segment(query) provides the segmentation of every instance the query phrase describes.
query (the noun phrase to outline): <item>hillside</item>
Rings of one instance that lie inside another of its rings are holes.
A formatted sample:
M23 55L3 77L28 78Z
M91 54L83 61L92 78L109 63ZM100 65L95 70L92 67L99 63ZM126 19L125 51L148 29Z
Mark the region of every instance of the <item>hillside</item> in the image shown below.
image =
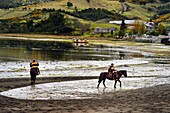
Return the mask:
M39 4L45 2L49 2L53 0L1 0L0 3L0 8L3 9L14 8L24 5L24 6L32 4Z
M122 10L122 4L117 0L91 0L88 4L87 0L55 0L56 1L48 0L34 0L34 2L27 2L27 4L25 7L25 0L20 0L21 1L23 1L21 6L16 8L10 8L10 10L0 10L0 19L5 19L16 17L18 16L20 17L26 15L35 9L45 9L43 8L50 9L56 9L56 10L60 9L72 12L72 11L76 10L74 9L76 6L77 10L81 10L91 8L96 8L106 9L110 11L114 11L118 13L118 12ZM128 10L123 13L122 15L126 16L129 18L138 18L146 20L150 19L150 17L154 15L155 11L149 11L149 7L150 9L152 8L160 5L162 4L146 4L145 6L137 4L134 4L127 2L128 7L129 6ZM67 3L68 1L72 3L73 5L73 6L68 8L67 5ZM0 1L1 5L3 2L4 4L8 1L11 1L13 0L9 0L4 0L4 2ZM11 17L8 14L11 10L12 14ZM16 3L16 1L19 1L19 0L14 0L12 1ZM36 2L36 4L32 4L35 2ZM20 12L21 14L17 13ZM32 0L28 0L30 1ZM12 2L8 2L10 3ZM5 14L6 12L7 14ZM45 1L47 2L44 2ZM30 4L32 5L29 5Z
M164 25L169 26L169 13L170 1L168 4L167 1L162 0L158 0L154 3L150 3L151 1L153 2L154 0L144 0L149 2L145 3L142 2L142 3L137 0L135 0L139 2L132 2L132 0L126 0L127 1L125 2L119 2L119 0L3 0L1 1L0 2L0 6L1 8L4 4L4 8L0 10L0 21L12 20L13 22L9 24L16 24L13 26L20 26L25 27L25 25L19 25L16 21L20 23L26 23L28 27L29 22L33 21L33 23L37 23L42 21L46 22L45 21L49 16L52 13L56 10L60 10L60 11L65 17L74 21L78 21L82 24L86 24L91 26L90 29L93 29L97 27L109 28L114 27L119 28L120 26L109 24L109 21L113 20L132 19L140 19L146 21L150 21L151 19L155 22L162 22ZM2 31L7 30L4 27ZM125 0L121 0L121 1L125 1ZM67 4L70 3L69 5ZM33 29L35 28L30 28Z

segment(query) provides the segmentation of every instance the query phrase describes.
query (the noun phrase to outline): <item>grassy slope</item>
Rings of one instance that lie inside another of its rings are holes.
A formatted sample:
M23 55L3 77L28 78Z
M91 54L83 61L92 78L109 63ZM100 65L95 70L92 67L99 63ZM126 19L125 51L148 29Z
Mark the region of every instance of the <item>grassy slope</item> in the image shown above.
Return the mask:
M7 19L17 17L21 17L26 15L32 11L25 11L19 10L11 9L9 10L0 10L0 19Z
M114 10L117 12L121 10L122 7L121 6L120 2L117 0L91 0L91 2L89 3L86 2L86 0L57 0L58 1L49 2L40 4L38 5L34 5L28 6L26 7L31 9L30 10L24 11L21 9L24 7L19 7L18 9L2 10L0 10L0 19L4 19L11 18L19 16L20 17L25 15L29 13L35 9L52 8L59 9L63 9L69 11L74 11L74 8L75 6L80 10L88 8L104 8L111 11ZM128 3L128 4L130 7L130 11L122 13L124 15L131 18L136 17L137 17L146 21L148 21L151 16L153 16L154 13L152 12L148 12L148 10L142 6L134 4ZM105 21L92 22L86 21L80 19L80 21L84 22L85 23L91 23L91 24L93 28L96 27L100 26L103 27L115 27L114 25L110 24L109 24ZM74 4L72 8L68 8L66 5L68 1L69 1ZM151 5L149 4L148 3L146 7L148 7ZM72 17L70 18L74 18L76 17ZM154 5L153 3L152 5Z
M44 3L41 5L36 5L38 6L36 7L41 9L45 7L45 8L49 8L62 9L70 11L72 11L75 6L80 10L88 8L104 8L108 10L118 10L119 8L120 3L118 1L102 0L91 0L91 2L89 3L86 2L86 0L64 0L60 0L60 2L54 1L55 2ZM73 3L73 8L70 8L69 10L69 7L68 9L66 5L68 1L71 1L69 2Z
M72 19L76 19L74 18L78 19L81 23L88 24L92 25L91 26L91 29L98 27L106 28L110 28L114 27L118 28L121 27L114 24L109 24L109 22L105 22L109 20L104 19L96 22L90 21L86 21L82 19L77 18L69 15L65 15L65 17Z
M116 0L117 1L113 0L91 0L91 2L89 3L86 2L86 0L60 0L60 2L58 1L56 1L44 3L37 5L28 6L31 10L38 9L48 8L63 9L69 11L73 11L75 6L80 10L88 8L104 8L111 11L114 10L117 12L120 10L121 10L121 4ZM124 12L126 13L122 14L130 17L134 17L139 16L139 18L148 19L148 17L149 17L154 13L149 12L145 9L140 6L141 5L130 4L128 4L132 7L130 12ZM17 16L17 15L21 16L24 15L21 13L25 13L24 14L29 12L30 11L23 11L21 10L23 7L18 8L22 11L19 12L22 14L20 14L16 11L14 11L13 15ZM4 15L3 17L2 14L3 13L8 13L8 11L4 11L0 10L0 15L1 13L0 19L3 18L10 18L10 14L9 16ZM72 8L68 8L66 5L68 1L72 2L73 3L73 7ZM13 10L15 10L14 8ZM12 11L11 9L10 11Z
M146 6L142 6L134 4L128 3L128 4L130 7L130 11L122 13L124 14L122 15L124 15L131 18L136 17L137 17L143 20L148 21L150 18L151 17L155 14L154 13L150 11L149 11L144 7L148 7Z

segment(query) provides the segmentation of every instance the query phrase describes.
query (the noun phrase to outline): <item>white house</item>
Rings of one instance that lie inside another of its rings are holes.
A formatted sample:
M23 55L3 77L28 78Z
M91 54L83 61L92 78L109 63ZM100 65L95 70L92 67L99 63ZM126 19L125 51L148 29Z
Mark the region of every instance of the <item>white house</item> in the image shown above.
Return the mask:
M108 28L96 27L93 32L93 34L107 33L109 33L117 31L117 28Z
M135 24L136 24L137 21L141 23L144 23L146 27L148 30L152 30L154 27L154 22L146 22L142 20L126 20L124 21L126 25L127 24L129 29L133 29ZM121 25L122 21L123 20L113 20L115 21L111 21L108 23L114 24Z

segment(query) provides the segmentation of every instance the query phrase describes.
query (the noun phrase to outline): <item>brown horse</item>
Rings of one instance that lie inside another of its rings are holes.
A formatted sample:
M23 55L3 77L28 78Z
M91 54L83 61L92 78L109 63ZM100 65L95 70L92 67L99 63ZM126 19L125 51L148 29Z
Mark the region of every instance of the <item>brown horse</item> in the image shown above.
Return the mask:
M119 70L118 72L117 70L117 74L113 73L112 77L107 76L109 75L108 72L101 72L101 74L100 74L98 83L97 87L98 89L100 84L103 80L103 84L106 89L105 80L107 79L111 80L115 80L114 88L116 88L116 86L117 80L120 84L120 88L121 87L121 83L120 79L123 74L126 78L127 76L127 71L125 70Z
M31 85L34 84L35 84L36 76L40 74L39 68L32 68L30 69L31 81Z

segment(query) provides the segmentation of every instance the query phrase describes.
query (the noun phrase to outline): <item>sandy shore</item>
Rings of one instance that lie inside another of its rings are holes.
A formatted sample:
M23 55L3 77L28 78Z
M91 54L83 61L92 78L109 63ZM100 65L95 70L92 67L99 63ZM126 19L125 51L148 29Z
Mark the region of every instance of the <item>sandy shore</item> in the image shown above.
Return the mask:
M110 92L94 95L98 98L92 99L60 100L21 100L0 96L0 109L1 113L21 113L19 112L26 113L71 113L69 112L78 113L169 113L170 111L170 84L164 84L166 85L161 85L147 88L143 88L134 90L130 90L113 92ZM27 86L30 84L29 78L10 78L6 79L0 79L0 90L3 91L18 87ZM97 77L55 77L53 78L38 78L37 83L43 83L61 81L66 81L74 79L76 80L85 79L93 79Z
M90 99L84 99L56 100L21 100L0 96L0 113L170 113L170 84L163 84L165 85L160 85L152 87L133 90L120 91L112 92L108 92L100 94L92 95L96 96L96 98ZM30 82L29 78L3 78L5 79L0 79L0 92L15 88L26 86L30 85ZM98 78L96 77L48 77L37 78L37 84L42 83L52 82L65 81L74 80L91 79ZM27 37L25 34L21 35L11 34L10 35L6 34L0 34L0 36L22 36ZM30 36L30 34L28 37L48 37L45 35L34 35ZM51 38L60 38L61 36L57 37L49 36ZM70 38L70 39L75 37L67 37ZM62 36L63 38L67 38L65 37Z

